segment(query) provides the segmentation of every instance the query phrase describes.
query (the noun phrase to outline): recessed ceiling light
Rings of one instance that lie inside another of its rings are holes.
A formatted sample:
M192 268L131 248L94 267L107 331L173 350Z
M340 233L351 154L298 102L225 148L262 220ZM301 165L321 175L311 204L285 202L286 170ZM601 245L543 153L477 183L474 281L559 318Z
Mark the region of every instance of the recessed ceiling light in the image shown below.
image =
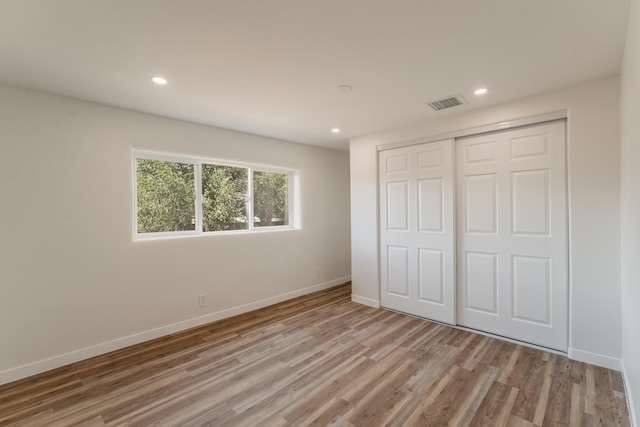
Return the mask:
M476 95L483 95L487 93L488 91L488 89L484 88L480 88L474 91L475 96Z
M340 129L338 128L332 128L331 131L332 133L336 134L340 133Z
M165 85L168 83L167 79L157 76L155 76L151 78L152 82L158 85Z
M340 93L347 93L352 92L353 89L352 86L346 85L341 85L336 87L336 91Z

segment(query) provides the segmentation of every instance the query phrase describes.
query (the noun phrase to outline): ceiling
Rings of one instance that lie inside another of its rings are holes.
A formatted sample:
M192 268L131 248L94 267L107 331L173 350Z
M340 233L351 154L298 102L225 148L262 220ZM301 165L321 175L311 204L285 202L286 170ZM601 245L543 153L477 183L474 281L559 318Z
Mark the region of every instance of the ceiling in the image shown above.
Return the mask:
M482 107L620 72L630 0L163 0L1 0L0 5L0 82L164 116L346 151L351 138ZM424 103L452 95L462 95L467 104L437 112ZM150 81L151 76L165 76L170 83L159 88ZM489 93L475 97L473 90L487 86ZM354 89L346 94L335 89L340 85L350 85ZM338 135L329 132L334 127L342 129Z

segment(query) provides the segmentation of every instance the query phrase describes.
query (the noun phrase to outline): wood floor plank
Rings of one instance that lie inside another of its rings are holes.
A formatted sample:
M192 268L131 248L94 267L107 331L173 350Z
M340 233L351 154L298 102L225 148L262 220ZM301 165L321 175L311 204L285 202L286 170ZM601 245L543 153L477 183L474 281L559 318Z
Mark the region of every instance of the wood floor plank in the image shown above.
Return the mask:
M543 420L542 426L571 426L572 401L573 395L573 383L562 380L560 376L552 376ZM567 399L567 396L571 396L571 399Z
M337 397L333 397L324 404L311 413L307 418L294 421L295 425L314 426L325 426L334 422L337 418L336 414L343 413L350 406L347 402Z
M471 402L472 397L466 393L467 389L473 389L474 383L477 379L477 375L463 368L453 365L448 374L449 378L446 386L429 404L422 412L422 416L427 424L436 425L440 423L440 420L451 420L461 417L460 410L466 411Z
M553 375L555 364L551 363L547 363L544 373L542 377L543 379L542 383L540 387L540 391L535 409L533 420L534 424L540 425L543 423L546 412L550 391L551 383L553 379Z
M385 376L379 381L367 389L368 391L360 396L355 396L349 401L352 405L352 409L344 415L346 419L355 425L372 425L392 415L387 413L389 409L395 407L402 402L406 402L406 398L409 393L402 389L402 385L413 375L420 369L419 364L409 356L404 358L397 367L391 368Z
M476 412L474 417L470 423L474 426L496 426L505 425L518 392L518 390L510 386L498 381L494 381L491 385L481 404Z
M522 419L511 414L507 423L507 426L512 427L540 427L528 421ZM576 426L581 426L581 424L577 424Z
M352 303L349 283L106 354L0 387L0 426L58 427L141 426L235 427L240 426L429 426L547 426L630 425L621 373L566 359L568 358L385 310Z
M582 393L580 384L572 383L571 398L571 409L570 420L573 425L582 425L582 415L584 411L584 401L582 398Z
M447 372L439 378L434 387L430 389L418 406L413 411L409 416L406 422L406 425L434 425L439 421L436 419L431 417L430 414L429 408L442 392L443 393L451 381L452 377L450 373Z
M614 400L615 404L614 415L614 425L626 425L630 424L629 414L626 397L624 393L619 391L614 391Z
M484 365L479 368L471 371L475 379L472 384L468 385L469 389L465 390L455 404L455 409L450 420L450 425L464 425L468 424L482 402L482 398L486 395L488 389L498 374L497 368Z
M540 400L540 396L543 391L544 372L548 363L541 352L528 348L516 348L510 360L511 370L503 372L499 379L500 382L510 385L518 389L518 395L512 409L512 415L524 420L534 422L537 407Z

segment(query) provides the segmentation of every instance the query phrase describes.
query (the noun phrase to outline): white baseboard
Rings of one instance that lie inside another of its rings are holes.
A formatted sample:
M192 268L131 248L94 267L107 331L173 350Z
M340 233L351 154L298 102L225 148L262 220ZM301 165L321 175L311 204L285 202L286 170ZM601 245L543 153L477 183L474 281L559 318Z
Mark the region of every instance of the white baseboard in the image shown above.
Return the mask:
M331 281L311 286L262 300L220 311L150 330L120 338L71 352L6 370L0 372L0 385L8 383L70 364L116 350L195 327L258 309L304 295L333 287L350 281L352 276L346 276Z
M351 299L353 302L369 306L375 308L380 308L381 306L380 301L352 294Z
M635 406L633 403L635 402L626 371L625 367L624 360L621 360L621 364L622 368L621 370L624 384L625 388L625 394L629 413L630 421L631 426L638 426L637 420L637 415L635 412Z
M573 348L569 348L568 353L568 357L571 359L590 364L606 368L615 370L620 371L622 370L622 363L621 359L614 358L607 356L586 351L580 350Z

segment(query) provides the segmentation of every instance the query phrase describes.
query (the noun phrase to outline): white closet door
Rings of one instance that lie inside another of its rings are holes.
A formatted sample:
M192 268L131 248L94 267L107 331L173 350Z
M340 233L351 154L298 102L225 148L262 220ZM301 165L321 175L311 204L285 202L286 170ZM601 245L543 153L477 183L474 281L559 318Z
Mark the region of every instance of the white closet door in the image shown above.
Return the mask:
M457 140L457 267L458 271L457 294L457 323L465 326L563 351L567 350L568 285L565 156L565 130L564 121Z
M381 300L382 306L418 316L451 324L455 323L455 266L453 155L453 140L447 140L379 152L380 236L381 278Z

